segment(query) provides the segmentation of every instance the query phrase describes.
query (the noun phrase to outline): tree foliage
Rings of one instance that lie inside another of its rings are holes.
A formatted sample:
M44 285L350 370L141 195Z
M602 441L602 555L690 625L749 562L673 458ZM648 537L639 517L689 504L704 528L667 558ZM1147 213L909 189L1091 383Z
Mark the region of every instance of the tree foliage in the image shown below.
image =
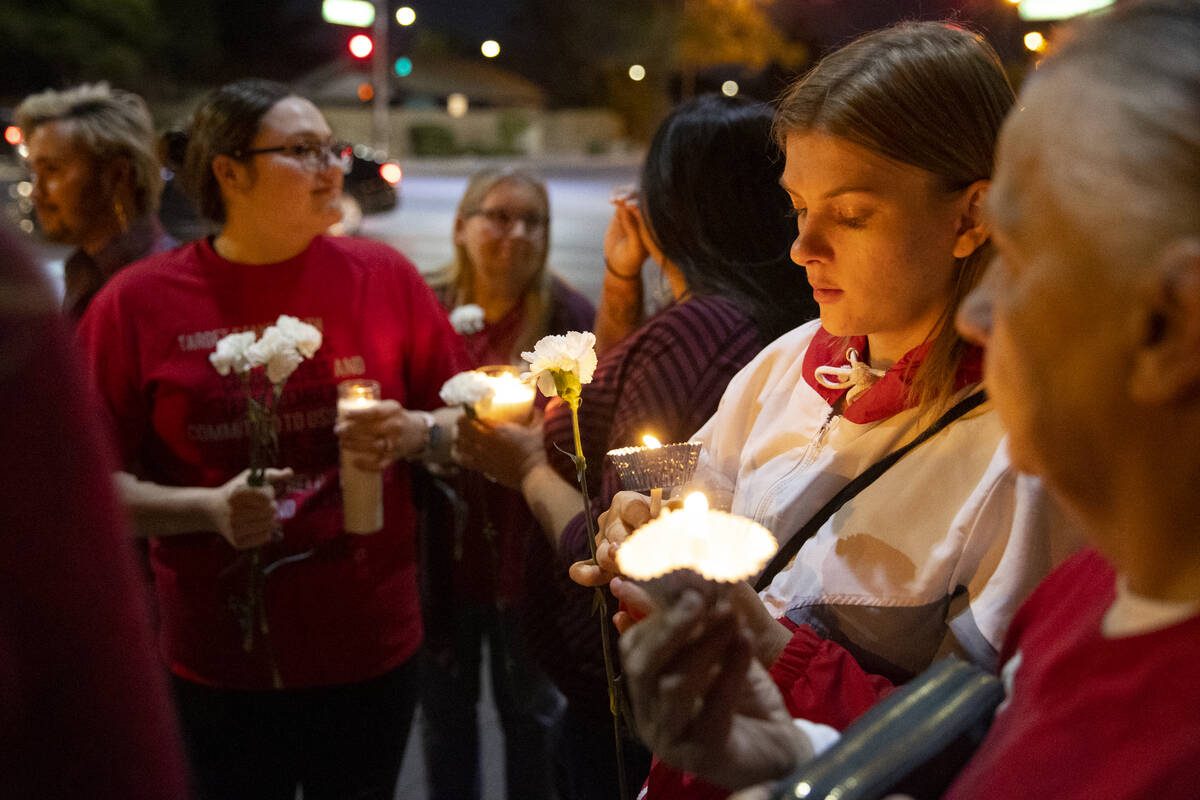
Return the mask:
M680 68L700 69L725 64L741 64L749 71L758 72L773 63L793 68L804 61L806 54L803 47L788 40L773 23L768 14L763 0L683 0L678 16L679 31L676 41L677 62Z
M15 101L26 93L102 80L144 94L157 94L210 77L225 59L218 38L215 12L211 0L42 0L36 3L0 4L0 64L0 95Z
M160 21L155 0L46 0L35 5L8 5L0 9L0 39L6 43L0 61L7 83L20 90L47 85L65 85L81 81L106 79L116 83L129 83L145 72L162 43Z

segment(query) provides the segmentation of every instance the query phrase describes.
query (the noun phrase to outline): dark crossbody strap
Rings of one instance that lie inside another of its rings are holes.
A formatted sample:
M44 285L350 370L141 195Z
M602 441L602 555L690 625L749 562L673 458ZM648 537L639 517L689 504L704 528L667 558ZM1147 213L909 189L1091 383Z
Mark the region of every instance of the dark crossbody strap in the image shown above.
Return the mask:
M789 540L777 551L755 584L755 591L763 591L781 570L788 565L805 542L814 536L830 517L846 503L874 481L909 452L935 435L951 423L985 402L987 398L986 392L982 390L959 401L928 428L907 444L883 457L857 476L830 500Z

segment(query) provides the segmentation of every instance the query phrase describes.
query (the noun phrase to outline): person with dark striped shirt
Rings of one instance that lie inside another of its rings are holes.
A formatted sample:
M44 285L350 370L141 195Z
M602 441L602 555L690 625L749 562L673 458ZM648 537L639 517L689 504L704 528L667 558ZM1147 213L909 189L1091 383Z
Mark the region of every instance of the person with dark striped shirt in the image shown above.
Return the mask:
M791 236L787 201L778 184L782 161L770 135L771 109L743 100L706 95L681 105L666 119L654 137L642 170L640 193L615 200L616 210L605 240L606 273L599 321L622 320L633 332L603 350L592 382L583 388L580 421L594 518L607 508L620 485L615 469L604 460L606 450L639 443L646 432L665 442L684 441L713 414L728 381L767 343L816 314L810 294L797 290L799 275L787 256ZM566 568L590 553L573 463L555 449L572 450L573 438L568 406L552 401L542 426L486 425L465 419L459 426L458 460L522 491L547 537L527 558L529 647L569 700L558 744L569 784L564 791L569 798L612 797L615 790L615 756L599 629L591 612L592 590L571 582ZM673 302L638 327L643 264L649 257L658 264L671 290ZM629 780L641 782L649 766L648 754L630 741Z

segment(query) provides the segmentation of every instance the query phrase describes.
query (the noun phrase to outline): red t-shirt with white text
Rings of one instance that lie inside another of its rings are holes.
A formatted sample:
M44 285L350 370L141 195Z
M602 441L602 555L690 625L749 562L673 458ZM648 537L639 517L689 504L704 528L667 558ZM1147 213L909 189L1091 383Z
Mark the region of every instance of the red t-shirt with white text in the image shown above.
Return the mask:
M300 255L278 264L250 265L226 262L205 239L147 259L119 273L92 302L78 333L126 469L155 484L217 487L248 466L249 445L243 385L236 375L220 377L207 359L220 338L235 331L263 329L285 313L321 328L324 343L312 359L303 362L287 383L280 405L279 466L293 468L295 477L277 496L284 538L263 548L264 563L280 563L264 582L270 646L285 687L346 683L379 675L410 657L422 639L417 589L414 519L407 466L402 462L385 472L385 528L374 535L351 535L343 531L335 424L337 382L358 376L380 381L383 396L415 409L437 408L441 383L468 364L462 344L415 268L395 250L376 242L320 236ZM161 617L160 646L173 671L184 677L229 688L267 688L273 684L262 636L248 653L234 606L248 595L249 557L212 532L154 539L151 553Z

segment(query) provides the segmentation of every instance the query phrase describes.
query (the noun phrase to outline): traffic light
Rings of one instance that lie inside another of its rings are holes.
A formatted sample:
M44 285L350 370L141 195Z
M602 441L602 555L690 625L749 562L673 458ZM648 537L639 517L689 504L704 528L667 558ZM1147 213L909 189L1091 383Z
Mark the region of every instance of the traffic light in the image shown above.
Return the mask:
M349 52L355 57L361 59L365 59L369 57L374 49L374 44L372 38L366 34L357 34L350 38L348 45Z

